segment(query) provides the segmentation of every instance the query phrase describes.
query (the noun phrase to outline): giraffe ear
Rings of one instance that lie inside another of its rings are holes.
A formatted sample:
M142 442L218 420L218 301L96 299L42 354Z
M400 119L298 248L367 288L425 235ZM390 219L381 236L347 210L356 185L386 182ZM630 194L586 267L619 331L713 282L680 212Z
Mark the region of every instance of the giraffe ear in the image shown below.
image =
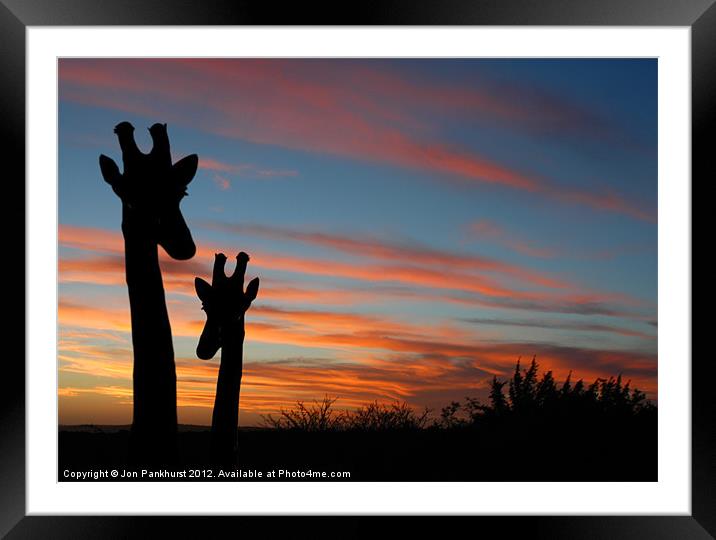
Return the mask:
M179 186L187 186L195 176L198 166L198 157L196 154L192 154L181 159L172 166L172 176Z
M249 305L257 297L259 286L259 282L260 282L258 277L257 277L250 281L247 287L246 286L245 299Z
M205 302L209 299L212 288L210 284L201 278L197 277L195 279L195 289L198 296L201 301Z
M118 166L112 159L102 153L99 158L99 163L102 175L105 181L113 187L117 186L121 178Z

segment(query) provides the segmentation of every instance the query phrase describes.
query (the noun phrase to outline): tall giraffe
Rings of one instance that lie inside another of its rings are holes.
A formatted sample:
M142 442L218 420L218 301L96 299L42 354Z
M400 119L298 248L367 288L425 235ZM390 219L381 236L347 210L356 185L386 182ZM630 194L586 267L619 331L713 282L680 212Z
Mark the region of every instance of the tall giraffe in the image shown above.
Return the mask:
M104 179L122 201L122 229L125 247L125 271L130 304L133 354L133 417L130 442L130 458L134 463L170 463L175 455L177 422L176 403L176 375L171 329L167 311L158 254L158 244L174 259L187 260L194 256L196 248L187 225L180 211L179 204L197 170L198 158L194 153L172 165L169 141L165 124L154 124L149 130L154 145L148 154L141 153L135 142L133 125L123 121L114 128L122 153L123 173L112 159L104 155L99 158L100 169Z
M243 252L237 255L236 269L231 277L227 277L225 273L226 256L222 253L216 254L214 264L211 284L200 278L195 278L195 287L207 319L197 347L197 357L206 360L212 358L220 347L222 350L212 421L211 455L213 464L228 465L235 463L237 459L239 398L243 367L243 345L245 334L245 314L258 293L259 277L254 278L244 290L244 279L249 256Z

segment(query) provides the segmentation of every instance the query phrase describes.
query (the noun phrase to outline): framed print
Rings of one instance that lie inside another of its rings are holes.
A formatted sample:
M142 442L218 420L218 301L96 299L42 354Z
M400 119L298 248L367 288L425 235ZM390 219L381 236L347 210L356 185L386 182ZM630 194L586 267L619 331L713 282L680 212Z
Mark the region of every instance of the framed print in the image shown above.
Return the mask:
M10 537L145 536L157 522L183 536L197 536L221 516L224 524L253 515L349 516L348 524L321 523L356 533L379 526L373 515L473 515L483 530L561 537L709 538L715 532L713 413L708 363L692 354L691 289L692 178L714 173L705 137L713 125L715 7L695 0L680 6L578 2L566 13L558 4L449 2L437 8L392 3L345 20L315 5L280 13L222 3L143 6L4 2L2 8L6 157L26 188L6 206L8 246L25 252L25 366L8 365L2 462L3 532ZM9 219L26 222L22 243L10 224Z

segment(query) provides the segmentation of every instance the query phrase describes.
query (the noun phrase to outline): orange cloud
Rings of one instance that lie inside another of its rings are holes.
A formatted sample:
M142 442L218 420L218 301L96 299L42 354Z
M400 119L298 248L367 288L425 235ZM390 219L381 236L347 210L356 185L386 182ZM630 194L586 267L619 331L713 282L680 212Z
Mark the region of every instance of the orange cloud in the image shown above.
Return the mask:
M536 354L551 367L571 368L577 366L587 371L597 371L602 365L617 366L624 371L650 369L656 371L653 355L614 350L597 350L536 343L523 344L494 341L478 341L474 333L444 325L415 325L384 318L348 313L282 309L257 306L251 310L247 326L247 342L259 342L297 346L307 348L322 348L339 351L351 351L354 357L377 351L405 354L421 358L440 359L450 365L454 362L468 361L486 374L501 373L512 365L517 357ZM61 300L59 321L62 326L72 326L128 332L127 322L117 317L117 313L106 309L81 306ZM193 319L192 312L174 311L172 324L175 335L198 336L204 321ZM61 350L62 355L73 350L65 345Z
M60 245L71 248L110 254L120 255L124 255L124 242L120 233L104 229L73 226L60 223L58 231L58 238Z
M297 237L302 240L327 245L344 251L396 261L401 264L344 263L328 259L309 259L252 251L252 269L257 273L263 270L275 270L313 276L329 276L387 285L394 283L409 287L419 287L419 292L400 291L397 296L437 300L443 298L451 302L515 309L626 316L635 315L613 305L636 304L635 300L622 295L576 291L572 285L526 269L484 258L458 255L426 248L395 246L378 242L318 234L316 238L310 235ZM59 241L62 246L105 253L106 257L73 259L65 258L60 259L60 280L119 285L124 282L121 235L97 229L60 226ZM208 275L214 254L221 250L203 246L192 261L173 261L160 250L160 258L166 291L193 295L193 277ZM572 288L571 292L527 291L506 286L487 274L494 270L533 283L556 288ZM388 297L393 289L389 287L381 291ZM441 295L424 289L426 288L442 290ZM474 273L472 269L484 269L483 274ZM454 271L447 268L461 268L469 271ZM417 262L427 267L415 266Z
M131 324L128 306L124 308L97 307L84 305L61 298L58 305L58 321L61 326L95 330L104 330L127 333L131 332ZM175 336L198 336L203 326L202 321L172 320L172 331Z
M376 400L384 402L394 400L405 401L417 408L422 408L431 395L450 395L457 400L467 395L484 399L493 373L504 379L510 376L516 358L511 358L498 370L487 373L470 362L452 362L439 358L403 356L394 358L380 358L368 357L362 362L335 362L304 358L245 363L241 397L241 418L250 418L249 424L260 422L260 414L276 413L282 408L291 407L297 400L310 401L327 395L340 397L336 405L343 408L354 408ZM182 409L193 407L206 409L204 424L208 423L213 402L218 366L214 363L201 363L195 360L179 358L177 362L177 401L180 417L185 414ZM131 387L128 381L124 384L102 384L87 388L60 386L60 397L76 400L94 394L113 397L117 403L131 404ZM648 374L653 365L648 363L637 369L635 375L626 378L654 398L656 389L654 376ZM588 384L596 378L614 374L608 363L598 367L587 367L572 373L573 381L583 377ZM558 382L564 380L570 369L559 359L543 357L539 359L542 369L553 369ZM445 405L447 400L429 402L433 409ZM647 375L639 374L640 368Z
M115 309L105 308L99 309L70 302L60 299L58 307L58 320L60 324L68 326L99 330L109 330L123 332L130 332L131 330L129 311L125 309Z

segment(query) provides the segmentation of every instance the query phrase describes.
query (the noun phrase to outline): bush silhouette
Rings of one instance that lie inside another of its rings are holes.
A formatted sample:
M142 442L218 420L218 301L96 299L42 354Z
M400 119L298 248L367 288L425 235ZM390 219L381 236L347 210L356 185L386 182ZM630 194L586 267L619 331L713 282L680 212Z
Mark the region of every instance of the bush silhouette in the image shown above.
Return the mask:
M561 386L558 386L551 371L544 372L539 379L538 372L539 365L534 357L527 369L521 369L519 359L511 378L505 382L493 377L488 399L490 404L481 404L475 398L466 398L465 403L454 402L448 407L443 409L441 420L436 424L442 427L469 426L515 421L578 421L582 423L593 420L620 422L656 415L656 407L646 399L645 394L637 389L630 389L630 382L624 384L621 376L598 379L587 387L582 379L572 385L571 372ZM504 392L504 386L508 386L507 397Z
M281 409L279 416L275 417L271 414L263 416L265 426L277 429L290 429L310 432L317 431L331 431L339 428L342 422L342 415L336 412L331 408L337 399L325 396L322 401L314 401L312 405L306 406L303 401L298 401L293 409Z
M515 424L575 423L584 424L595 421L615 424L655 416L657 408L647 400L644 393L623 383L621 376L598 379L587 387L582 379L573 384L571 372L562 384L558 385L551 371L546 371L539 378L539 365L534 357L528 368L522 369L519 359L511 378L505 381L493 377L486 405L475 398L467 397L464 402L454 401L442 408L438 417L431 420L429 409L417 413L407 402L380 403L375 401L352 410L336 411L333 407L338 398L325 397L308 405L299 400L292 409L282 409L278 416L264 415L264 426L282 430L289 429L305 431L390 431L412 429L454 429L484 427L502 427ZM504 386L508 387L506 396Z
M314 400L313 404L307 405L302 401L297 401L295 406L291 409L282 409L278 416L264 415L264 424L268 427L282 430L289 429L313 432L318 431L388 431L418 429L426 428L429 412L428 408L419 414L405 402L396 402L388 404L380 403L376 401L362 406L354 410L335 411L332 406L339 399L326 396L320 401Z
M376 401L360 407L356 410L344 415L344 427L349 430L370 431L405 430L423 429L427 424L429 412L427 408L419 414L405 402L396 402L389 404L381 404Z
M598 379L587 387L582 379L573 384L571 371L561 386L557 384L551 371L546 371L539 378L537 361L534 357L528 368L521 369L519 359L511 378L505 382L493 377L487 403L483 404L475 398L468 398L463 402L453 402L442 410L440 418L432 424L435 428L478 428L516 432L534 430L534 436L541 439L554 435L556 430L568 428L573 431L582 426L583 430L608 428L611 433L622 432L632 426L641 425L656 420L656 406L647 400L644 393L635 388L631 389L630 381L624 384L621 376ZM509 387L505 396L504 386Z

